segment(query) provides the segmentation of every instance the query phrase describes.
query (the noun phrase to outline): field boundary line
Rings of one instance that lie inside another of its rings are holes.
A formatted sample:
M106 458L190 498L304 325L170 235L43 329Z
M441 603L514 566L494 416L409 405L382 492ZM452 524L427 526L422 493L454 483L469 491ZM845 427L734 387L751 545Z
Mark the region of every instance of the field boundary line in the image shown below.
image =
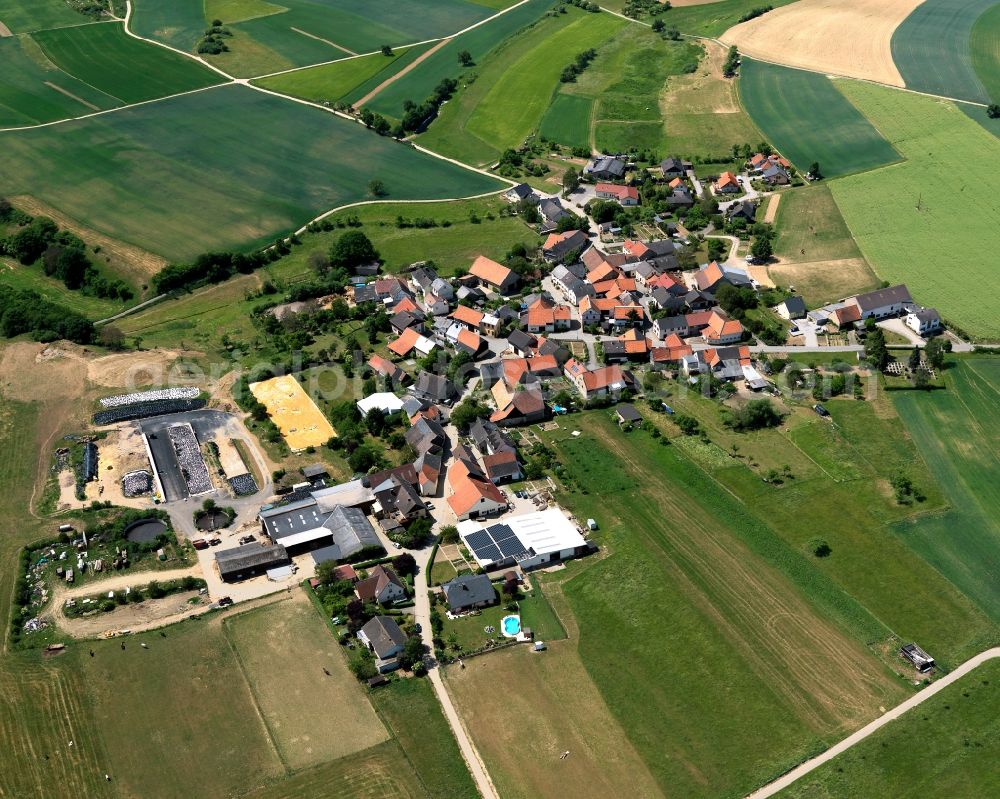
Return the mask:
M1000 647L993 647L971 658L951 672L894 708L817 756L806 761L770 783L748 795L745 799L767 799L789 786L817 768L856 745L881 728L894 721L986 662L1000 657Z
M168 297L168 294L161 294L144 301L107 318L95 321L95 325L105 324L119 319L132 314L144 308L160 301Z
M50 81L44 81L44 84L54 90L78 102L82 105L89 108L94 111L100 111L101 109L92 103L81 98L64 88Z
M176 53L198 62L207 68L226 78L230 81L235 81L234 77L195 54L189 53L162 42L142 36L131 31L130 27L130 23L133 12L132 0L126 0L126 15L122 21L124 30L127 35L138 40L152 44Z

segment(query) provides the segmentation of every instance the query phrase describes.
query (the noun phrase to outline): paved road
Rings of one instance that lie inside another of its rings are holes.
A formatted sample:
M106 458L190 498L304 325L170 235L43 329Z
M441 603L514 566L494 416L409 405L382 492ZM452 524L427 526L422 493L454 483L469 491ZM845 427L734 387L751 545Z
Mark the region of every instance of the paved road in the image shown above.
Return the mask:
M773 782L749 795L748 799L765 799L774 795L825 763L854 746L881 728L932 697L979 666L991 659L1000 658L1000 646L985 651L967 661L952 672L923 689L917 694L835 745L820 755L807 761Z

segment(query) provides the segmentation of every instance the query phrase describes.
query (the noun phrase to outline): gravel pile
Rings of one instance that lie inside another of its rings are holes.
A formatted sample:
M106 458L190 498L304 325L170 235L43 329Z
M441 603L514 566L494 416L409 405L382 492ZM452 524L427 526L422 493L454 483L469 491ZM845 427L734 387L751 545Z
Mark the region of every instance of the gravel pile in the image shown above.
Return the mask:
M256 493L259 489L254 478L250 473L237 475L229 479L228 482L234 493L238 496L244 496Z
M182 388L174 388L136 392L108 397L99 400L102 407L110 409L149 401L162 400L192 399L198 397L199 389L192 387L184 387Z
M212 490L213 486L207 467L202 457L197 439L191 426L184 424L169 427L167 431L175 452L177 460L188 487L189 492L193 495L204 493Z
M152 476L148 471L142 470L138 470L127 473L122 479L122 484L123 494L127 497L134 497L150 493L152 490Z
M134 404L96 413L92 418L95 425L105 425L132 420L188 411L198 410L205 407L207 401L200 399L177 399L173 400L156 400Z

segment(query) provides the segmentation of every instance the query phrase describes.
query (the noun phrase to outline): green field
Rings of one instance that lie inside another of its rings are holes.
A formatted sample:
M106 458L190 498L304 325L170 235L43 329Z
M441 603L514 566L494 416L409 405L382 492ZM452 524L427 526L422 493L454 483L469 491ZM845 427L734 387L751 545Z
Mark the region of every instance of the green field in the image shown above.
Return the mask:
M590 128L594 105L593 99L580 96L558 93L542 118L539 129L540 135L552 141L571 147L578 147L590 149Z
M907 87L923 92L978 102L989 102L989 95L978 75L975 60L982 64L990 49L987 37L992 36L994 49L1000 19L993 12L976 32L975 59L970 39L977 20L995 4L995 0L925 0L894 30L891 41L892 57ZM996 63L986 74L996 79Z
M898 160L898 154L876 129L837 89L837 85L824 75L760 62L744 57L741 66L740 96L749 114L774 146L803 172L815 161L819 161L823 176L832 177L872 169Z
M120 101L65 73L49 61L33 39L27 36L0 38L0 59L5 65L0 77L0 127L8 127L38 124L82 115L121 105Z
M909 545L983 608L995 622L1000 623L1000 497L996 476L1000 471L1000 423L996 411L1000 396L1000 360L993 358L962 359L946 373L947 390L920 395L910 392L898 392L893 395L895 405L935 479L947 496L952 508L944 514L926 516L897 525L897 532Z
M993 5L978 18L972 28L969 43L974 70L991 101L995 103L1000 101L1000 5Z
M689 797L742 795L876 715L878 706L895 704L906 692L863 643L886 632L801 555L790 549L717 484L703 476L672 446L662 446L645 432L623 435L604 411L577 416L552 437L574 488L560 495L578 518L596 518L600 525L599 540L611 553L563 582L563 590L579 626L579 650L587 671L664 792Z
M555 0L532 0L489 22L452 39L400 79L387 87L366 105L373 111L397 119L402 115L404 102L409 101L420 103L428 98L443 78L463 78L466 84L472 75L481 76L482 72L477 66L465 73L456 56L463 50L468 50L477 65L495 48L519 31L537 21L550 8L555 4ZM456 103L452 101L441 110L445 116Z
M831 182L832 193L864 255L880 277L891 282L906 282L917 301L938 308L942 315L979 339L997 340L1000 335L1000 303L995 293L979 291L993 273L994 255L1000 247L1000 205L993 187L1000 178L1000 141L951 104L858 82L844 81L837 85L905 157L905 163Z
M673 8L660 16L668 28L675 27L683 33L710 38L716 38L738 22L740 17L752 10L767 5L777 8L788 4L796 0L770 0L766 3L762 3L758 0L723 0L719 2ZM608 6L623 5L624 0L615 0Z
M25 266L6 258L0 257L0 284L34 291L46 299L66 307L71 307L91 319L101 319L121 311L125 304L118 300L110 300L86 295L79 291L67 289L62 281L46 276L40 264Z
M905 795L938 799L996 796L1000 791L1000 773L995 766L1000 757L1000 662L994 660L980 666L956 683L800 780L776 796L782 799L845 799L898 796L905 785Z
M72 10L64 0L4 0L0 0L0 21L16 34L57 27L84 24L90 19Z
M559 30L548 34L544 39L514 61L508 63L503 73L477 105L466 125L468 131L498 150L519 146L538 126L559 84L559 75L575 54L598 46L609 39L626 23L619 18L607 15L586 13ZM554 58L555 53L566 54L564 58Z
M377 53L355 58L348 58L328 64L305 69L260 80L255 83L272 90L318 102L327 102L331 104L341 101L349 103L365 95L364 87L369 85L373 88L403 68L428 49L429 44L406 48L397 48L390 57Z
M322 111L239 86L228 86L53 128L0 134L8 169L0 178L0 190L8 194L29 193L88 226L171 259L187 259L207 250L258 246L303 224L326 209L365 199L369 180L381 179L391 199L478 195L503 187L498 181L436 159Z
M122 27L116 24L99 24L34 32L33 37L51 61L68 74L125 103L135 103L210 86L222 82L220 77L194 61L156 46L141 42L126 35Z
M775 223L777 235L774 248L777 256L787 262L808 262L834 260L859 257L861 253L853 239L834 200L827 184L820 183L781 193Z

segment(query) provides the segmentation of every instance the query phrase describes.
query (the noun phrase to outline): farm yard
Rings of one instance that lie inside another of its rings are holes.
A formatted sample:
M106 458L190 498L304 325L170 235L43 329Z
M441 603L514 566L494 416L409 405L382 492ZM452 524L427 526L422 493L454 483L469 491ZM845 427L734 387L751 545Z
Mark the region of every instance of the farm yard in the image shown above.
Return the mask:
M380 179L392 200L476 195L499 190L502 182L429 156L327 113L239 86L226 86L61 126L0 134L9 169L0 178L0 192L30 192L81 223L171 259L188 259L208 250L245 249L261 245L308 222L320 212L339 205L371 198L365 189L372 178ZM95 184L90 178L98 167L108 180ZM157 179L157 193L148 192L149 180Z
M287 375L249 385L250 389L259 402L267 406L269 414L281 432L291 451L300 451L312 446L320 446L336 435L332 426L300 384L294 375Z
M934 478L949 500L950 508L946 512L897 523L896 530L900 537L983 609L995 622L1000 623L1000 587L996 579L1000 564L1000 495L993 477L1000 466L996 453L1000 444L1000 422L995 411L1000 395L1000 360L993 358L960 359L946 374L947 389L921 398L908 391L893 394L894 404Z
M642 431L624 436L602 411L573 418L581 437L559 433L546 437L557 449L573 483L561 497L578 518L596 517L611 554L564 581L563 590L579 626L579 653L588 672L660 787L693 796L745 793L801 759L804 755L875 715L878 706L902 698L902 689L863 644L888 633L823 575L690 464L676 446L660 447ZM712 711L722 700L741 710L721 717ZM670 686L655 677L670 662ZM609 509L603 498L616 491L622 500ZM697 774L725 774L707 786ZM828 645L839 649L841 657L824 657ZM669 625L656 609L671 607ZM622 680L621 663L628 662L629 680ZM711 661L711 678L700 666Z
M906 283L915 297L938 308L942 316L979 340L996 340L1000 333L1000 307L994 294L977 290L992 274L990 258L983 254L1000 249L1000 206L991 187L1000 173L1000 141L960 111L954 104L865 84L844 81L839 89L859 108L906 159L904 163L832 181L830 189L860 249L881 279Z
M915 8L921 4L921 0L852 0L846 3L841 0L800 0L725 31L721 38L725 44L737 46L742 54L758 59L828 74L858 78L896 86L906 85L895 52L894 32Z
M899 155L868 120L838 91L838 85L822 74L763 63L744 57L741 68L740 95L750 116L780 152L805 173L814 161L819 163L824 176L829 178L883 166L898 160Z
M861 796L888 796L905 783L907 793L932 799L948 799L959 796L991 796L1000 791L1000 778L995 769L982 765L997 763L1000 753L1000 662L993 660L982 665L934 697L776 795L780 799L848 799Z
M995 8L995 0L927 0L915 7L912 13L896 28L891 41L892 56L907 87L920 91L973 102L990 102L990 91L1000 92L997 77L996 39L1000 28L1000 19Z

